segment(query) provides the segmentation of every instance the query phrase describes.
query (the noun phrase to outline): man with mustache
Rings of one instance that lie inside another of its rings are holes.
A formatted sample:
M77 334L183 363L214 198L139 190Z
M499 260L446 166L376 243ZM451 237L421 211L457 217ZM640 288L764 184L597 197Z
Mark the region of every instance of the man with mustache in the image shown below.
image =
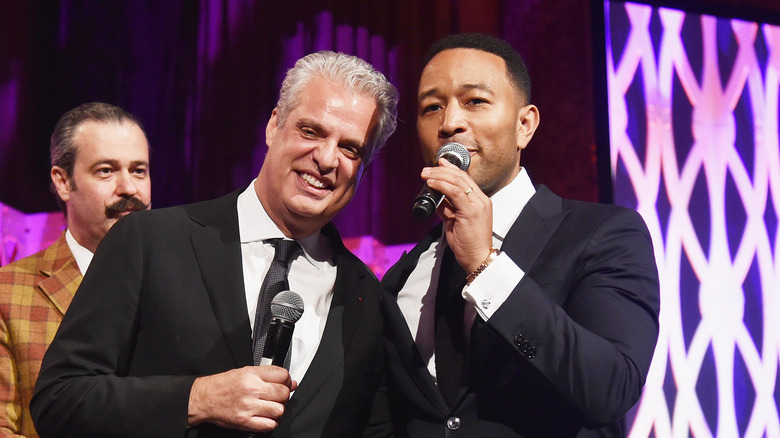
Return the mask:
M96 102L81 105L65 113L56 124L50 143L52 188L66 217L67 228L51 246L37 253L0 268L0 412L0 435L37 437L30 414L29 405L45 351L51 342L100 241L119 218L133 211L149 209L151 195L148 143L139 121L121 108L108 104Z

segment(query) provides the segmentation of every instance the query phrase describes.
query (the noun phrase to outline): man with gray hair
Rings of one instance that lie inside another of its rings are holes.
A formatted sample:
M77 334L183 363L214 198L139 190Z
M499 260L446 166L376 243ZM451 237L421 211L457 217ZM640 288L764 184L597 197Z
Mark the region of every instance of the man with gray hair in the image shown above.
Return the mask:
M0 435L37 437L30 414L29 405L44 353L51 342L101 239L117 220L133 211L148 209L151 197L151 185L149 173L149 147L139 121L121 108L105 103L93 102L81 105L65 113L55 126L50 143L52 189L65 214L67 227L56 241L42 251L0 268Z
M387 413L372 407L382 373L382 324L379 282L366 266L345 248L330 219L351 200L363 170L395 128L397 92L382 74L357 57L331 52L320 52L303 57L288 73L266 129L267 155L257 178L247 188L215 200L134 215L120 222L106 237L46 357L32 405L33 419L42 436L56 437L218 437L247 436L237 431L270 433L274 436L362 436ZM276 281L299 294L305 308L293 331L288 369L259 362L267 329L268 283Z

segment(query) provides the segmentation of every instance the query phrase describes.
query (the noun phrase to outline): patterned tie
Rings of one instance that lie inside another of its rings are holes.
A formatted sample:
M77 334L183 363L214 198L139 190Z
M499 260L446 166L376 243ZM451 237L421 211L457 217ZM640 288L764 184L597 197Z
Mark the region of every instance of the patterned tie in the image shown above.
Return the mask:
M462 268L457 262L451 249L447 247L444 253L440 273L435 303L434 327L435 333L435 363L438 389L449 406L453 407L461 383L463 366L466 350L463 321L464 317L465 301L460 294L466 282L466 274Z
M291 260L301 249L298 243L292 240L272 239L271 242L275 249L274 258L263 281L258 302L253 333L254 344L253 353L253 360L255 365L259 364L264 352L265 342L271 319L270 303L278 293L289 289L287 277ZM290 351L288 350L285 367L289 368Z

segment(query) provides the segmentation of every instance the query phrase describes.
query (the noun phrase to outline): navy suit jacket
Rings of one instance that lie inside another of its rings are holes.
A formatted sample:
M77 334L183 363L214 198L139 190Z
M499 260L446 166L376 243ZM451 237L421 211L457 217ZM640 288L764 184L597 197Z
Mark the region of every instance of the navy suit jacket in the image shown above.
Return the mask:
M526 274L493 316L484 322L477 316L458 403L451 410L441 397L418 351L395 298L422 254L440 234L440 226L407 254L384 276L386 339L385 343L391 411L398 436L563 437L621 436L620 419L638 400L647 374L658 334L659 287L651 240L643 220L635 211L615 206L564 200L541 185L507 234L501 248Z
M193 379L252 364L252 335L246 307L236 206L239 191L218 199L191 205L134 213L118 222L101 242L92 264L44 359L31 408L35 424L42 437L222 437L246 435L208 425L186 429L189 394ZM273 436L361 436L369 420L373 398L381 377L382 353L382 330L379 281L344 245L331 223L322 230L336 251L337 274L332 302L320 344L313 361L290 400Z

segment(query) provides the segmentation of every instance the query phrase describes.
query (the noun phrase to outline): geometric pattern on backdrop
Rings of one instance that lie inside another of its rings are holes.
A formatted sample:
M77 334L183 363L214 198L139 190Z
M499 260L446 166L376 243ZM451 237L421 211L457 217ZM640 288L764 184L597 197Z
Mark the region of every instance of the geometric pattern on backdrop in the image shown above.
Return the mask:
M642 398L627 420L630 437L780 437L778 365L780 361L780 249L778 231L780 208L780 164L778 136L778 92L780 85L780 27L627 2L605 1L610 154L615 203L638 209L648 225L654 243L661 284L660 335Z

